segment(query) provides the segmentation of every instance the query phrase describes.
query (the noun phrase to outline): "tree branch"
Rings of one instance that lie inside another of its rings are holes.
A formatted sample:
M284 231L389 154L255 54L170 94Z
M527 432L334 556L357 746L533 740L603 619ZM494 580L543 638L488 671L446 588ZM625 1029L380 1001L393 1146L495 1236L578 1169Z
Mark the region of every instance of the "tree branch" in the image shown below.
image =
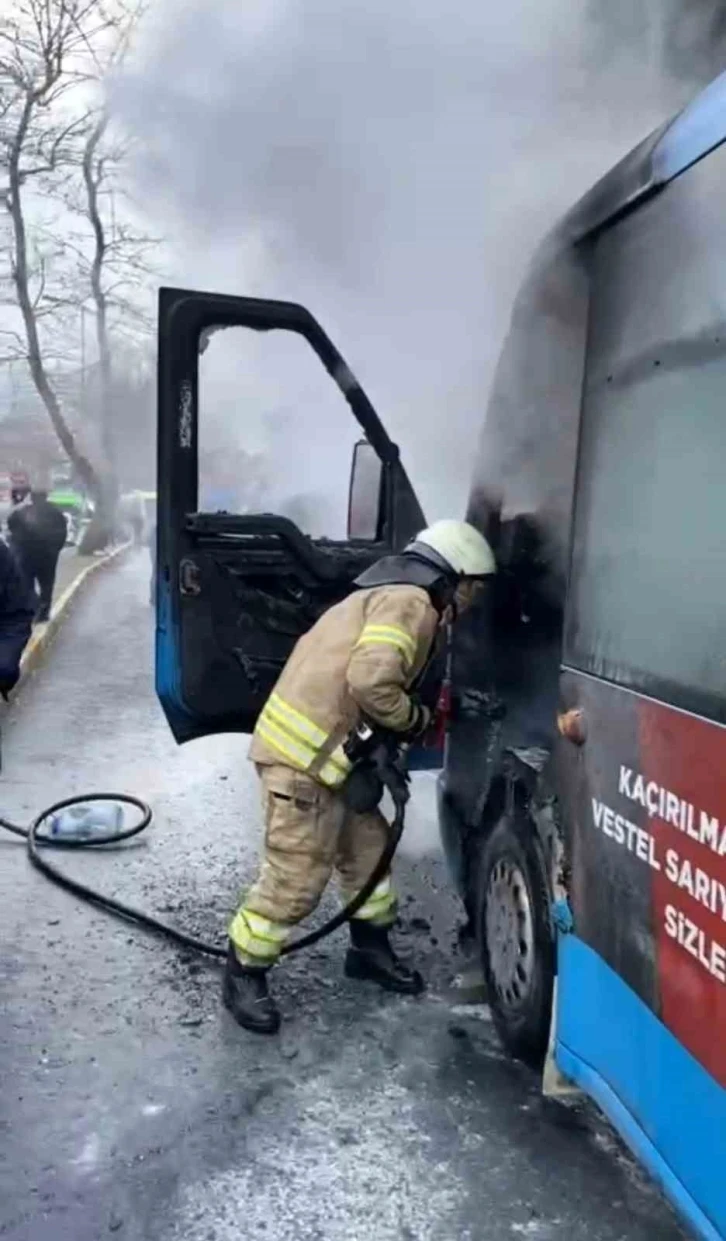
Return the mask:
M13 0L11 16L0 16L0 166L4 174L0 202L9 222L12 245L9 275L23 330L0 332L0 358L23 357L63 449L95 492L98 481L96 471L80 448L62 410L59 393L65 391L66 378L50 361L66 362L78 354L78 312L90 297L93 304L102 392L100 415L105 458L111 463L112 340L128 331L148 332L148 322L134 301L149 269L147 258L153 239L144 238L127 224L116 225L113 197L129 145L111 133L107 116L95 109L79 111L72 90L84 83L96 83L121 63L144 5L134 0ZM86 221L85 232L60 231L56 222L35 212L26 220L24 196L33 186L46 202L61 204Z

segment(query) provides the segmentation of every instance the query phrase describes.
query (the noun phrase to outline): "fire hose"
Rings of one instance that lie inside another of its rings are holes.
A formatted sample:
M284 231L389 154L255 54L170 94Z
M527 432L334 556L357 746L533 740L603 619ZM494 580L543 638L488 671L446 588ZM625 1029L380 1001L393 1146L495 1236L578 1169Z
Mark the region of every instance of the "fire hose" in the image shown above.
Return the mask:
M0 827L25 840L29 859L33 867L58 886L87 902L149 931L163 936L180 946L214 957L226 958L227 949L194 936L133 905L100 892L65 873L46 858L45 851L49 848L73 850L119 844L137 836L149 827L154 813L146 803L133 795L96 792L60 800L42 810L27 828L0 817ZM401 755L369 730L361 739L352 772L366 773L361 783L363 800L366 796L377 804L385 788L390 792L394 807L394 817L388 825L388 838L377 864L360 890L347 905L320 927L288 943L281 952L287 954L311 947L350 920L365 903L388 871L402 835L405 821L405 809L409 796L408 780ZM137 809L141 815L139 822L127 828L86 839L42 835L40 828L53 816L71 807L96 802L115 802ZM347 809L360 809L362 802Z

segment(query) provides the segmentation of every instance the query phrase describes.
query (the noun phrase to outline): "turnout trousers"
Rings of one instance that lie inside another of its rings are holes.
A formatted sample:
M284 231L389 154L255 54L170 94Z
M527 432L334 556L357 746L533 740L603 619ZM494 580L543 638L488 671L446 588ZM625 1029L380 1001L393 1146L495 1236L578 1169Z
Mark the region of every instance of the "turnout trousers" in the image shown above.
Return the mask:
M261 966L274 964L294 926L315 909L334 870L345 904L356 895L372 872L387 842L388 830L382 813L356 814L347 809L339 792L319 784L309 776L284 765L257 766L261 782L265 827L264 854L259 876L246 895L228 930L240 960ZM380 926L390 926L396 917L396 897L389 873L379 884L355 917Z

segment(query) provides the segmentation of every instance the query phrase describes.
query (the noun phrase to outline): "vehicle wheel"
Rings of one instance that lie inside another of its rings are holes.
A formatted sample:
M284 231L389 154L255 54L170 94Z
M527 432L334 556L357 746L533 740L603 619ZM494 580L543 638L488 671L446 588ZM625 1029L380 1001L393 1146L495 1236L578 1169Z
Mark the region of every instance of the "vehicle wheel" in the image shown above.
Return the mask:
M505 819L499 822L489 837L482 856L478 889L477 930L490 1008L499 1035L510 1054L536 1067L543 1063L548 1045L555 964L555 948L549 915L550 899L543 861L531 827L523 820Z

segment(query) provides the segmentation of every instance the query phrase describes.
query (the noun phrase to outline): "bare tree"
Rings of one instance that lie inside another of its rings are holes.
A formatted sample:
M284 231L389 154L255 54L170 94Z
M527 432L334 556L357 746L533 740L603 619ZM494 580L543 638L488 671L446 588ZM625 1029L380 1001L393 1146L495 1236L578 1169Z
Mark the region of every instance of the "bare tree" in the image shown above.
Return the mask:
M10 14L0 20L0 151L7 180L0 193L11 224L11 277L21 317L27 360L32 379L63 449L87 485L97 491L98 479L90 461L78 446L64 416L43 355L38 314L45 287L45 268L42 262L34 271L25 213L25 197L29 186L41 185L77 155L77 139L85 118L64 114L63 100L72 86L80 83L82 53L105 20L95 0L19 0ZM20 334L9 328L17 345Z
M112 464L114 455L110 437L109 414L109 404L112 382L112 367L108 325L108 312L107 297L103 282L103 269L107 254L107 240L100 208L99 192L103 182L104 170L103 154L99 155L99 150L107 125L107 117L104 112L92 127L84 148L82 167L88 214L94 236L94 251L90 269L90 284L96 312L96 328L101 384L101 431L104 454L108 462Z
M88 294L73 270L74 248L69 239L53 235L52 228L28 225L28 206L62 197L70 178L80 171L94 183L94 155L104 131L86 104L106 66L110 65L129 32L129 11L121 0L14 0L10 12L0 18L0 172L4 173L0 196L9 223L10 281L21 324L1 329L10 356L24 355L34 384L61 445L82 480L100 501L102 488L98 470L80 446L66 419L49 366L53 353L44 321L76 313ZM108 361L104 292L99 279L105 253L101 229L98 262L91 260L92 280L91 293L103 320L99 343L102 365ZM47 280L51 271L61 290L50 291Z
M104 110L94 118L85 142L82 161L83 191L80 201L73 204L89 222L92 235L92 254L87 266L95 319L100 381L100 421L103 450L111 471L116 472L113 428L114 360L113 335L148 335L152 326L143 309L143 294L147 289L152 266L149 256L151 248L158 242L137 229L128 221L119 221L116 209L118 194L117 184L127 162L128 148L126 142L113 140L108 114Z

